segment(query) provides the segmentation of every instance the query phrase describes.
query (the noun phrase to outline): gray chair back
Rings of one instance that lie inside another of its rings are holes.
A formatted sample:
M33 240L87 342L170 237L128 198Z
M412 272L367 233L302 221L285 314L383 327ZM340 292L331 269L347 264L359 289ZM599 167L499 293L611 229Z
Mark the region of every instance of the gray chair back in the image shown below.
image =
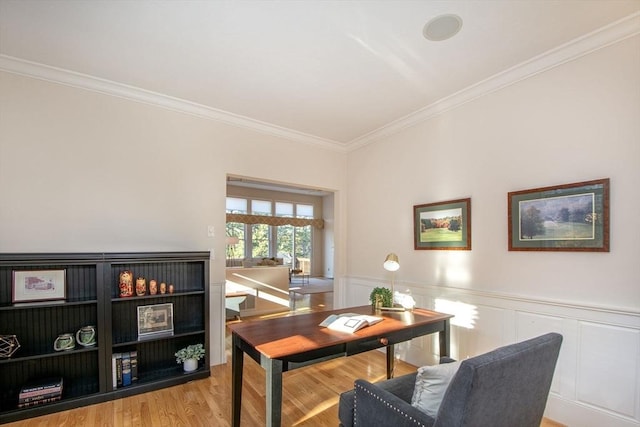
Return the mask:
M481 426L502 427L539 427L545 408L563 336L556 333L549 333L538 337L498 349L463 361L458 371L452 380L444 396L433 427L477 427Z

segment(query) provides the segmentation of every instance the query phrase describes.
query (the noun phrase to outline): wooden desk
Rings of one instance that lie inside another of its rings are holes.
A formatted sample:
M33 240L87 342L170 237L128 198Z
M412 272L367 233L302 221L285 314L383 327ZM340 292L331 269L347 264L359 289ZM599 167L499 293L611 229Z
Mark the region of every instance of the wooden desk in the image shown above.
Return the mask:
M263 367L266 373L266 426L271 427L278 427L281 423L282 389L282 373L290 370L339 357L352 355L386 346L387 360L387 378L393 377L394 351L393 345L413 338L439 332L440 356L448 356L450 335L449 319L454 316L423 309L415 309L411 312L383 312L373 313L370 305L263 320L252 321L229 325L232 333L232 426L240 427L244 353L248 355ZM383 321L352 334L334 331L317 326L328 316L335 313L348 313L371 314L384 317Z

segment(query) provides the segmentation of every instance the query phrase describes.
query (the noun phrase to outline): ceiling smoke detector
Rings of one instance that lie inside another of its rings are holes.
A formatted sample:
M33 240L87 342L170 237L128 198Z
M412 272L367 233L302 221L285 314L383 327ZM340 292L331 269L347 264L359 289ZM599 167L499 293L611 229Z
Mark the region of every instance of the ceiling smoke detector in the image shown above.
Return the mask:
M423 34L425 38L431 41L441 41L449 39L459 32L462 27L462 20L459 16L452 14L444 14L436 17L428 21L423 28Z

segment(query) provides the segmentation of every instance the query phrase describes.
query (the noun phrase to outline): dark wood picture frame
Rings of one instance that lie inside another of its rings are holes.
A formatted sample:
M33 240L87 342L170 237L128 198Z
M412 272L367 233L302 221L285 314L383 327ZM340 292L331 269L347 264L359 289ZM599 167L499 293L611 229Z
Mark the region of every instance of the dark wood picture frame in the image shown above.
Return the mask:
M471 250L471 198L453 200L419 205L414 205L414 250Z
M574 251L609 252L609 178L512 192L508 192L508 247L510 251Z

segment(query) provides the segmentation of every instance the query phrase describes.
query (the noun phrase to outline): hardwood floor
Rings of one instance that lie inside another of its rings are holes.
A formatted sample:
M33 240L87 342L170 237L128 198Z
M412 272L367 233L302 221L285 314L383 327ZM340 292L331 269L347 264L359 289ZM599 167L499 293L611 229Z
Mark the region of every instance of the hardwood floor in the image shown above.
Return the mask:
M144 394L8 424L9 427L108 426L229 426L231 410L231 368L228 364L213 367L209 378ZM372 351L351 357L336 359L285 373L283 395L283 426L338 426L337 407L339 394L352 388L353 378L364 378L374 382L384 379L386 373L384 352ZM265 403L264 372L252 359L245 357L242 415L242 426L251 427L264 426ZM297 301L298 311L303 312L312 309L329 309L332 305L332 294L313 294ZM416 370L413 366L400 361L396 365L396 376ZM540 427L561 427L561 425L545 419ZM227 338L227 350L231 347Z

